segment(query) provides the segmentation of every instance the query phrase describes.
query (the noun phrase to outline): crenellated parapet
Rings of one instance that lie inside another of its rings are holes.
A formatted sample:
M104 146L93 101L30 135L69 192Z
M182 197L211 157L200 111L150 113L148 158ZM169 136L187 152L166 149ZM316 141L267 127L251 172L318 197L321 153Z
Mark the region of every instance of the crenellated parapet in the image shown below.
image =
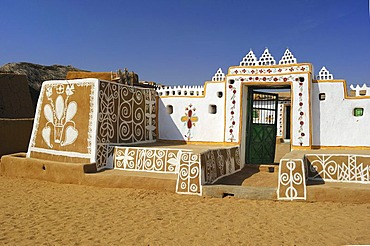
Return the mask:
M163 86L161 87L160 87L156 90L159 96L200 96L204 95L204 87L202 86L172 86L174 87L168 86Z
M355 91L355 96L370 96L370 87L369 87L365 84L364 84L361 86L358 85L354 86L351 83L350 88L351 90Z

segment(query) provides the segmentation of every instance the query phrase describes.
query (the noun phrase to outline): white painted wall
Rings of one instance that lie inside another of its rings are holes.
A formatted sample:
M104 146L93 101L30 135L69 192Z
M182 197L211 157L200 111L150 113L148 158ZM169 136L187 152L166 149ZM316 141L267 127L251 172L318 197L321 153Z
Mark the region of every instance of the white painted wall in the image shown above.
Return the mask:
M342 82L326 82L322 83L312 83L312 101L313 145L328 146L370 146L370 99L344 99L344 87ZM364 108L364 115L360 117L353 116L353 111L355 107L360 107ZM325 93L327 98L323 101L319 101L319 93Z
M186 136L188 132L187 122L180 121L185 114L187 108L191 105L197 109L193 112L193 116L195 116L199 119L191 129L191 137L189 141L220 142L224 142L224 126L225 110L224 106L225 100L225 86L224 82L207 82L205 85L205 97L177 96L164 96L159 98L158 117L158 127L159 139L168 140L183 140L188 141ZM209 105L213 104L217 106L217 114L209 114ZM166 105L173 105L173 113L169 115L166 111ZM222 92L222 97L218 98L218 92Z

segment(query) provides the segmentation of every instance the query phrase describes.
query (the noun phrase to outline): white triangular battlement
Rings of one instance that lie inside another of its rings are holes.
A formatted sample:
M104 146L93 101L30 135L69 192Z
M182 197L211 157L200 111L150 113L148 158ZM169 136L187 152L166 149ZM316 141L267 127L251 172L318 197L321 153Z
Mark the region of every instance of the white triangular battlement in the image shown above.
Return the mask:
M361 86L358 85L354 86L351 83L350 88L351 90L355 91L355 96L370 96L370 86L368 86L365 84L364 84Z
M244 57L240 63L240 66L254 66L258 65L258 61L256 56L255 55L251 49L248 54Z
M287 48L283 56L279 62L279 65L290 64L296 64L297 62L296 58L294 56L288 48Z
M320 71L318 75L316 77L317 80L333 80L333 75L329 73L329 71L325 68L327 67L323 66Z
M212 78L212 81L224 81L225 79L225 74L223 73L221 68L220 67Z
M275 61L273 56L270 53L268 49L269 48L266 48L261 56L259 60L258 65L266 66L271 65L275 65L276 63L276 61Z

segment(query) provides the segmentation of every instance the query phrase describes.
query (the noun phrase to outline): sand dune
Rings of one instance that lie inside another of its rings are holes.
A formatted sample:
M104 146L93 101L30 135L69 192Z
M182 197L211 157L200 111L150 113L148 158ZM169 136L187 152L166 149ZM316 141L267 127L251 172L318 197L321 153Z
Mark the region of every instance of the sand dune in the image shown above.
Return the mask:
M0 220L0 245L197 245L311 245L370 244L370 204L318 203L238 200L234 198L219 199L180 195L146 190L103 188L51 183L37 180L4 177L0 176L0 203L1 207Z

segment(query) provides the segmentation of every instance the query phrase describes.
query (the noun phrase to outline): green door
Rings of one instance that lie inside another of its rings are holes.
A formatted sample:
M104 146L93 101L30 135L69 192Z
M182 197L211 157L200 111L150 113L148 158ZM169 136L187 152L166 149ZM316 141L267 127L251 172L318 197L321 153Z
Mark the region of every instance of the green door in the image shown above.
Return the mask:
M276 144L277 122L278 94L269 93L256 91L256 88L249 88L248 93L248 104L247 123L246 156L247 164L270 164L274 163L275 150Z

